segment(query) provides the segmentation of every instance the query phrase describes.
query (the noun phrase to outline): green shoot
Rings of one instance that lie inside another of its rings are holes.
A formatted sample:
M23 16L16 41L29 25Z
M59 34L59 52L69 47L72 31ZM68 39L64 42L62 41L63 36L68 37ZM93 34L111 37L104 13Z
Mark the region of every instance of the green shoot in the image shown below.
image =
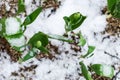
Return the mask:
M38 47L39 46L35 46L39 44L36 43L40 43L40 45L45 47L48 43L48 39L47 35L41 32L39 32L34 35L33 36L29 41L28 44L29 44L34 47Z
M18 14L25 11L25 5L23 0L18 0L18 10L17 14Z
M2 36L3 37L5 33L5 20L7 19L3 18L1 19L0 20L0 36Z
M48 44L48 36L45 34L41 32L39 32L34 35L33 36L28 42L28 44L32 46L34 48L36 48L44 52L47 50L45 48Z
M86 44L86 40L85 39L81 33L79 33L80 37L78 45L80 46L84 46Z
M66 24L65 27L66 32L72 31L73 30L79 27L83 22L86 18L86 16L83 16L81 13L77 12L73 14L68 17L66 16L63 18Z
M88 46L88 50L86 54L81 56L82 57L84 58L88 56L95 50L95 46Z
M80 64L82 73L85 79L88 80L93 80L90 74L87 69L87 68L83 62L78 63Z
M120 0L107 0L108 10L113 16L113 17L120 18Z
M61 41L70 42L70 43L74 41L72 40L71 40L63 36L54 34L48 34L48 37L54 39L60 40Z

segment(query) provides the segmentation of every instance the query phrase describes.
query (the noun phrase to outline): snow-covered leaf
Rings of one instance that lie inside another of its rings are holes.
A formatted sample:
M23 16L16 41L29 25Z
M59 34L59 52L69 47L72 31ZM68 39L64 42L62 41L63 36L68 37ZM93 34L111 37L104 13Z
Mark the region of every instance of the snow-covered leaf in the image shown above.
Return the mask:
M25 45L25 41L26 43L25 38L22 34L22 37L21 34L19 38L6 37L7 41L9 42L11 46L20 47L24 45Z
M23 0L18 0L18 13L17 11L18 14L25 11L25 5Z
M83 62L78 63L81 65L81 69L82 73L86 80L94 80L92 78L85 65Z
M92 66L91 64L91 69L97 74L101 76L112 78L114 74L114 70L113 67L107 65L97 64L93 64Z
M67 42L72 42L74 41L63 36L54 34L48 34L49 39L50 38L59 40Z
M75 12L77 13L74 13L68 17L67 16L63 17L64 20L66 24L65 26L65 30L68 32L69 31L71 31L79 27L83 22L86 18L86 16L84 16L79 12Z
M88 56L95 50L95 46L88 46L88 50L86 54L81 56L84 58Z
M42 10L42 7L38 7L37 9L27 16L23 23L24 26L31 24L38 16Z
M80 35L79 33L80 37L78 45L80 46L84 46L86 43L86 41L82 34L80 32Z
M20 28L21 23L19 19L15 17L9 17L11 18L7 18L5 21L5 36L9 37L8 36L10 37L11 36L15 38L21 37L19 36L21 35L22 37L22 31L21 26Z

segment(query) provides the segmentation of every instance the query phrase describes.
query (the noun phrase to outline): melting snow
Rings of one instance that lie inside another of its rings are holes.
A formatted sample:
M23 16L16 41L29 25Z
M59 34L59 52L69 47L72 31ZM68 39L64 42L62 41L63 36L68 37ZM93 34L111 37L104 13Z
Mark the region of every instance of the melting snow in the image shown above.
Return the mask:
M91 63L99 63L111 65L115 65L113 64L120 61L116 59L115 59L104 53L105 51L113 55L116 55L116 51L118 53L120 52L120 47L119 49L120 43L120 39L119 39L115 42L112 41L116 39L115 37L111 37L108 39L103 40L105 41L101 40L108 35L101 35L100 31L104 31L106 24L107 24L106 19L106 15L102 15L101 12L101 11L106 5L106 0L64 0L62 2L62 4L55 14L52 15L48 18L44 17L44 12L40 14L38 18L33 23L28 26L26 32L25 30L25 35L27 38L28 39L37 32L40 31L46 32L44 33L58 34L63 35L61 34L65 33L64 27L65 23L64 24L63 16L68 16L73 13L76 12L80 12L84 15L88 17L87 18L80 28L76 29L75 32L77 32L81 30L82 33L86 38L89 45L93 45L96 46L96 50L94 51L94 55L90 58L84 60L85 64L89 65ZM8 58L8 60L4 59L5 58L0 59L0 64L1 62L0 69L3 71L0 71L0 80L4 80L2 76L4 76L8 79L15 80L15 79L19 80L22 78L13 78L10 76L11 72L16 71L17 71L19 67L24 66L28 66L33 64L37 64L38 66L35 70L35 74L33 75L34 74L23 73L27 75L26 76L34 78L32 79L35 80L77 80L77 78L80 80L85 80L84 78L79 76L78 74L80 71L79 61L83 60L84 59L80 59L79 56L80 54L84 54L85 53L84 49L82 53L78 53L77 52L78 56L74 56L71 54L77 53L71 50L70 51L70 46L67 44L62 45L62 42L57 41L55 40L51 40L52 44L59 46L60 49L63 50L69 50L69 54L61 53L61 55L57 55L57 57L58 59L51 60L47 59L43 59L40 61L39 61L34 58L28 61L21 64L15 63L11 63ZM14 34L18 32L20 28L19 27L20 23L14 18L8 18L6 22L7 27L6 32L7 30L7 34ZM19 46L23 44L24 43L24 39L22 36L21 39L12 39L8 41L13 45L17 45ZM25 0L25 4L27 8L27 14L31 13L32 9L34 9L37 7L35 6L30 6L32 5L30 0ZM67 75L70 79L65 79ZM118 58L119 56L120 58L120 54L118 54ZM32 61L34 63L29 63ZM93 34L96 33L96 35ZM117 66L116 70L118 68ZM5 53L0 53L3 54Z

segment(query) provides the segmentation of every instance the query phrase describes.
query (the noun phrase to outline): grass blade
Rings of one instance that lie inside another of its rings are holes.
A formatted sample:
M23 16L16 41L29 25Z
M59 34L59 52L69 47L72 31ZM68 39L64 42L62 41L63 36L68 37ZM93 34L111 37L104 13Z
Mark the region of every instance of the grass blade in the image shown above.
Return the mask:
M95 46L88 46L88 50L86 54L81 56L82 57L84 58L88 56L95 50Z

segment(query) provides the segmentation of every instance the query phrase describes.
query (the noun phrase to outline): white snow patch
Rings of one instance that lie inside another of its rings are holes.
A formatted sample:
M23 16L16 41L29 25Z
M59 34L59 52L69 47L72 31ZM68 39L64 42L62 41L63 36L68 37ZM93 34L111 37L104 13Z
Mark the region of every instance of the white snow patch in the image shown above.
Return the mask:
M18 70L13 68L14 67L23 65L30 66L29 61L34 61L33 65L34 64L37 64L38 66L35 70L36 72L37 73L32 76L33 80L65 80L66 74L67 76L71 75L70 79L67 80L76 80L77 77L80 77L79 80L85 80L84 78L79 76L78 73L77 69L81 68L80 67L78 62L82 60L86 63L85 64L89 65L90 63L95 64L104 64L113 65L114 62L119 63L119 61L117 60L111 59L113 58L106 54L104 54L104 51L106 51L110 53L111 54L116 55L116 51L118 53L120 52L119 45L120 47L120 40L117 40L117 42L111 41L115 38L104 39L106 40L102 41L103 37L107 36L106 35L102 35L100 32L104 30L107 23L106 22L106 16L101 14L101 9L106 6L107 2L107 0L65 0L62 5L56 12L53 16L52 14L49 18L44 17L43 14L45 13L41 13L37 18L33 24L28 25L27 29L25 32L25 34L27 38L28 39L38 32L41 31L46 32L44 33L58 34L63 35L61 34L65 33L64 27L65 23L63 19L64 16L68 16L75 12L80 12L87 17L83 24L82 23L81 27L73 31L75 31L76 32L81 30L82 33L86 38L89 45L92 45L96 47L96 49L93 56L87 59L82 59L77 57L80 57L80 54L84 54L85 51L77 53L70 49L70 45L66 44L66 42L63 46L62 44L63 43L56 40L53 40L51 41L53 45L59 46L60 51L61 49L61 55L56 55L57 59L50 60L46 59L41 59L43 60L39 61L34 58L26 62L19 65L15 64L17 66L11 65L9 64L13 64L8 61L5 64L0 66L3 71L1 74L4 75L6 75L7 78L9 78L10 72L13 71ZM13 23L16 22L16 19L10 19L12 20L7 20L9 21L9 25L10 27L7 26L8 30L8 34L15 34L19 29L19 23ZM24 44L24 37L19 38L21 39L12 39L8 41L14 46L20 46ZM27 10L27 14L29 14L37 7L35 6L31 6L32 4L32 0L25 0L26 10ZM68 50L69 52L68 54L62 53L63 50ZM6 67L6 66L8 67L7 71L2 68ZM78 54L76 55L78 56L73 56L74 53ZM4 59L0 61L0 63L5 60L6 59ZM22 18L23 21L26 18ZM120 54L118 54L118 58L119 56L120 58ZM12 69L10 70L8 69L9 67ZM15 27L16 25L17 27L16 29ZM2 79L1 77L0 75L0 79ZM96 33L96 35L93 34ZM86 46L85 49L86 51Z
M112 70L110 69L112 68L107 65L104 65L102 69L103 69L103 75L110 76L112 72L111 73Z
M8 39L8 42L13 46L19 47L24 45L25 43L25 38L26 37L22 36L19 38L14 38L10 39L12 38Z
M20 28L20 23L16 18L12 17L8 18L7 18L5 22L6 34L8 35L17 34L15 33L19 32Z

